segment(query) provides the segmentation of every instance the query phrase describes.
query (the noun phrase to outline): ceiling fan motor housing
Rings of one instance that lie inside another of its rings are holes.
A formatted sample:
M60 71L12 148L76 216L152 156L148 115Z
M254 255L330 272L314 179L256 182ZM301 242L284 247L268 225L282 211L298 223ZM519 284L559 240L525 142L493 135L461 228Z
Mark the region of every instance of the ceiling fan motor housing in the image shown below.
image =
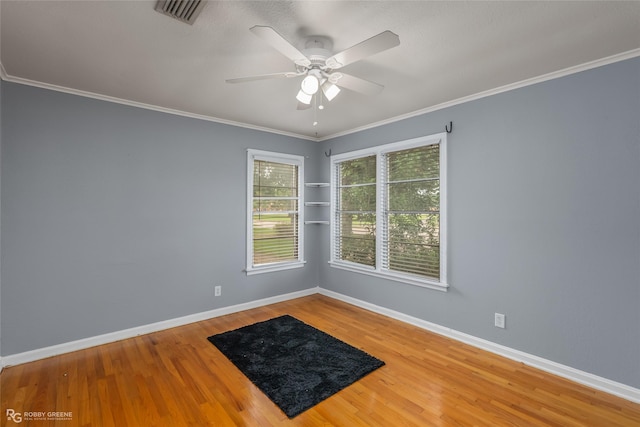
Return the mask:
M327 70L326 60L333 55L331 50L333 43L329 37L321 36L313 36L306 39L304 46L306 47L301 51L309 60L312 63L306 68L309 69L317 68L324 71Z
M282 72L226 80L230 83L236 83L275 78L291 78L305 76L297 97L301 104L309 105L313 94L321 87L326 98L330 101L343 88L367 95L374 95L379 93L384 86L361 78L335 71L347 65L399 45L400 41L396 34L388 30L382 32L338 53L332 53L333 43L331 38L324 36L312 36L305 38L303 50L295 47L271 27L257 25L250 28L251 32L264 40L294 63L296 72Z

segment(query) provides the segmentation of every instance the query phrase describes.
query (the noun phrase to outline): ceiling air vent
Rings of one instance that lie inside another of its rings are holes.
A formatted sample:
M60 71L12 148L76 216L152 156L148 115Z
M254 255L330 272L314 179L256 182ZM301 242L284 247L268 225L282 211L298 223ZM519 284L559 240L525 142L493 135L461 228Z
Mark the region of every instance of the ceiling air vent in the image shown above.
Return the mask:
M206 0L158 0L155 10L169 16L189 24L193 24L206 3Z

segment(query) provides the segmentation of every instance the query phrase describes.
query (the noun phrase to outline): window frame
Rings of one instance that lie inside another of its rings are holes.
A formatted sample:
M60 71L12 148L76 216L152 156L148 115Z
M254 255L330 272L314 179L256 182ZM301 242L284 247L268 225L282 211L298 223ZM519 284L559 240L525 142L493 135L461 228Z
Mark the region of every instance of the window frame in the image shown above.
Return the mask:
M246 232L246 267L245 271L247 275L286 270L304 267L306 262L304 258L304 156L259 150L251 149L247 149L247 189L246 187L247 200L246 213L247 211ZM297 204L297 213L298 217L297 221L298 239L297 251L298 255L296 261L287 261L256 265L253 265L254 252L253 237L253 214L254 198L253 194L255 161L265 161L290 165L294 165L298 167L298 178L297 183L298 187Z
M447 275L447 178L447 135L445 132L391 143L331 156L330 169L331 212L330 225L330 258L329 263L331 267L387 279L426 288L447 291L449 287ZM440 205L439 209L440 237L440 275L439 279L399 272L383 268L382 257L382 251L385 245L385 237L382 232L385 215L384 203L386 178L384 174L383 156L390 153L439 143L439 173ZM376 262L374 267L347 261L337 258L337 234L339 225L337 221L338 207L338 181L339 165L345 161L358 159L372 155L376 155Z

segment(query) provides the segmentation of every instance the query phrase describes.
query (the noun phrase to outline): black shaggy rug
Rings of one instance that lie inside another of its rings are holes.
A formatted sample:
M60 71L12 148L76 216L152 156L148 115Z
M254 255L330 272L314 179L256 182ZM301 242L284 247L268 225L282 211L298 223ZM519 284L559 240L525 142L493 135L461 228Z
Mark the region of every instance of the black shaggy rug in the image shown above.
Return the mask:
M227 357L290 418L294 417L363 377L374 370L384 365L384 362L288 315L272 319L209 337L207 338Z

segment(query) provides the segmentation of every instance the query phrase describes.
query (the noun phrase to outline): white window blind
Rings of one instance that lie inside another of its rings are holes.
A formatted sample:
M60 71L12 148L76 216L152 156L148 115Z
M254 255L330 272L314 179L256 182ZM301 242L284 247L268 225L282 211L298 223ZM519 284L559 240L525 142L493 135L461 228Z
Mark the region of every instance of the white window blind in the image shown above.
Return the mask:
M340 163L336 170L338 186L338 194L336 214L337 231L336 242L336 251L339 259L375 267L376 253L376 156L369 156Z
M334 156L332 160L332 185L333 213L331 227L331 266L381 276L395 280L442 290L447 288L446 273L446 134L438 134Z
M386 236L382 253L382 268L395 271L435 278L440 278L440 209L439 144L420 147L383 154L384 174L383 200L384 206L383 235Z
M283 268L289 268L294 264L302 263L302 187L302 159L298 156L289 156L273 153L266 153L249 150L249 166L251 171L248 203L250 213L248 219L248 261L247 272L264 271L271 271Z

